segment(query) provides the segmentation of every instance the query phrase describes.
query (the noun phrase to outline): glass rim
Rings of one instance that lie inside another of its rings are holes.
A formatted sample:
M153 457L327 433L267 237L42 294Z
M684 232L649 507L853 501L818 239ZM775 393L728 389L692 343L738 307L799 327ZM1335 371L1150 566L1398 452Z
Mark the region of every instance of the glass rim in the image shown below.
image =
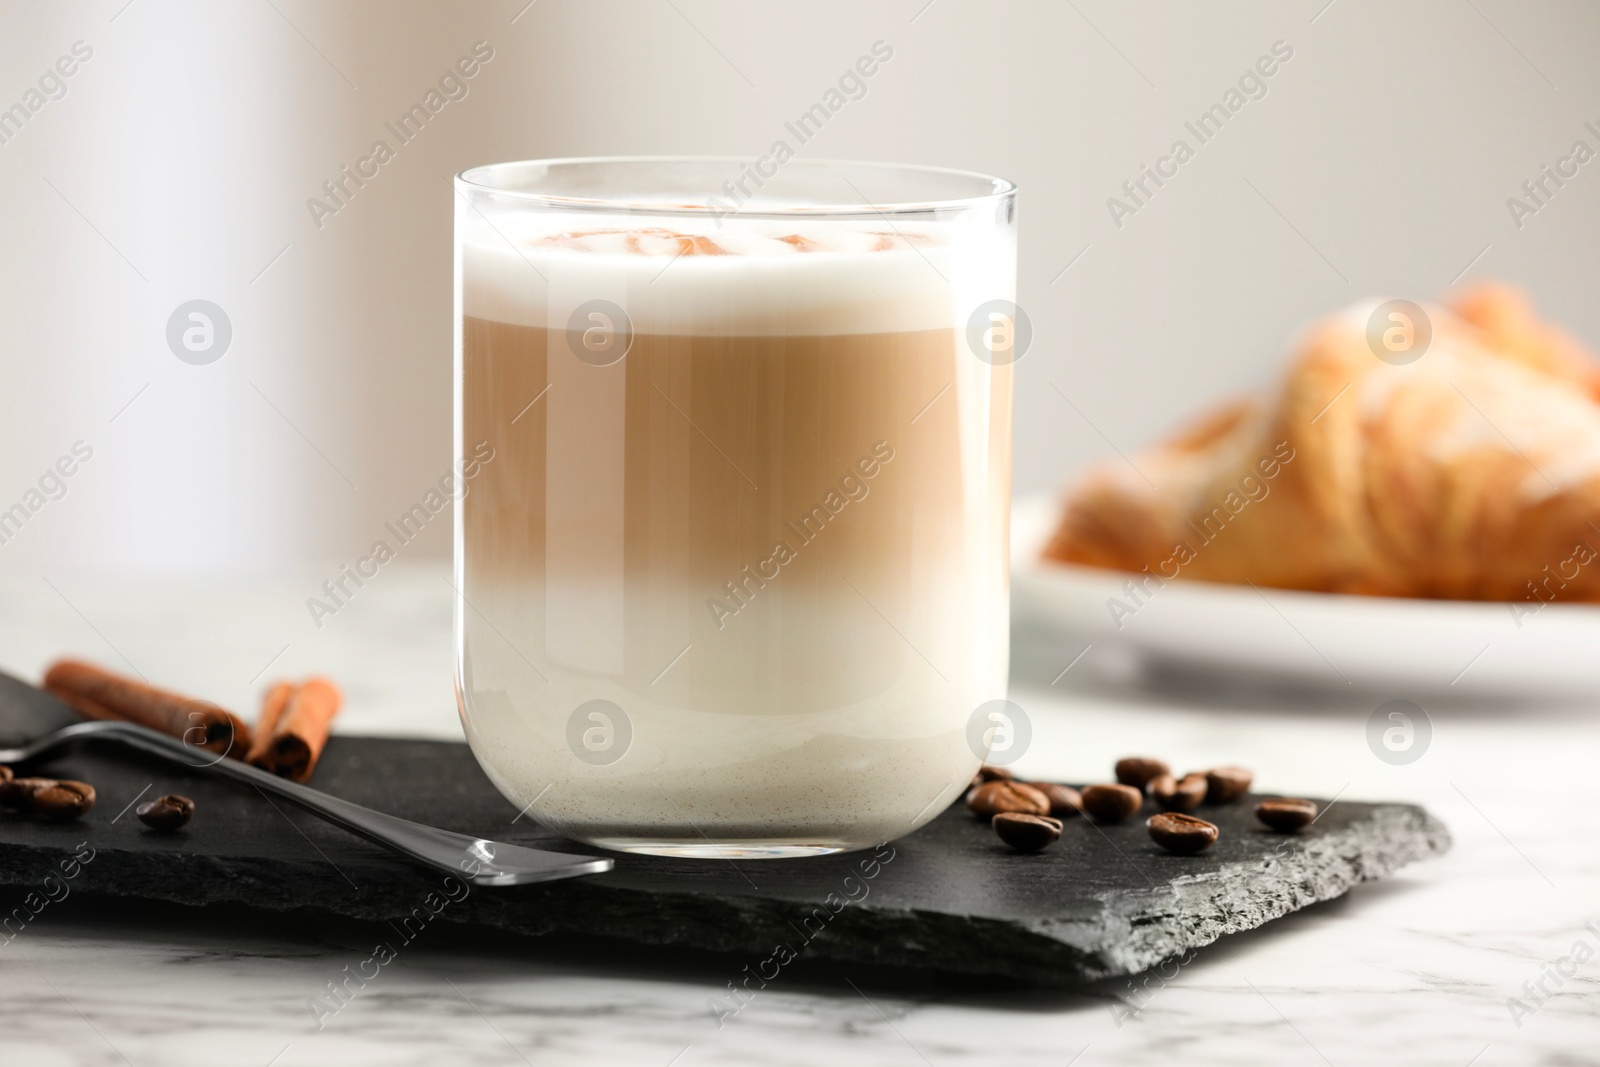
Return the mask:
M508 189L486 182L491 173L520 167L541 166L548 167L605 164L727 165L734 168L750 162L749 157L667 155L663 156L591 156L517 160L472 166L455 174L456 188L497 197L565 210L617 214L716 216L720 212L709 204L653 203L636 199L572 197L527 190ZM783 169L822 170L830 168L854 168L890 173L969 179L988 186L988 190L968 196L874 204L865 200L750 209L736 208L721 214L761 218L820 217L867 217L961 209L999 202L1016 195L1016 182L975 171L925 165L830 159L805 159L783 163Z

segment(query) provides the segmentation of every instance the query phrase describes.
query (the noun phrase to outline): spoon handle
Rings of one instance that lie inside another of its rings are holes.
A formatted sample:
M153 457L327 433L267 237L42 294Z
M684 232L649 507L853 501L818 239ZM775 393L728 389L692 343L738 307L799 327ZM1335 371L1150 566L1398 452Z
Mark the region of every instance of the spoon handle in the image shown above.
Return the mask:
M68 726L13 752L0 752L0 762L31 760L62 747L93 740L113 741L193 770L211 773L250 785L264 794L273 794L355 834L426 865L445 871L477 885L493 886L535 883L603 872L613 868L613 859L554 852L464 835L395 817L284 779L234 759L228 759L144 727L116 721L94 721Z

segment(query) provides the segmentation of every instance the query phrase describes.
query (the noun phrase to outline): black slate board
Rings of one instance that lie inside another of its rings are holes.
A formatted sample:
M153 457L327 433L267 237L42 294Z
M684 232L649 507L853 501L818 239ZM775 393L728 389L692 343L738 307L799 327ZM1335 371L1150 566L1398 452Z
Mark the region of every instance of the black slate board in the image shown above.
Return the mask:
M83 842L94 859L73 867L72 892L197 905L227 903L280 912L297 910L390 923L404 936L438 920L536 935L586 936L723 953L763 974L793 957L1066 986L1136 972L1233 932L1248 929L1450 847L1444 826L1415 805L1339 802L1307 832L1290 838L1266 832L1254 821L1252 799L1204 811L1222 830L1219 844L1197 857L1168 856L1150 843L1141 818L1115 827L1070 820L1060 844L1040 855L1013 855L959 804L917 832L878 850L811 859L731 862L621 856L611 873L550 884L498 889L463 886L246 787L179 769L106 744L52 758L29 772L78 778L97 786L98 806L82 822L60 825L7 816L0 821L0 920L44 896ZM529 822L489 784L465 744L338 736L330 744L311 784L368 806L464 833L570 852L590 851ZM12 745L70 721L72 715L43 692L0 674L0 744ZM168 792L183 792L199 805L194 823L178 835L149 832L124 805Z

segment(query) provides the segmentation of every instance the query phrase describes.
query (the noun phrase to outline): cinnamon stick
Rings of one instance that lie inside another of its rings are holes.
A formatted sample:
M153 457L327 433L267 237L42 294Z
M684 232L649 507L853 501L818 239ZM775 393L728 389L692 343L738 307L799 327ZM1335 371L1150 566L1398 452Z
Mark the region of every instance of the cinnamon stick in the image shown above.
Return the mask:
M155 687L82 661L60 660L50 666L44 675L44 688L85 718L131 722L170 735L207 751L243 758L250 744L250 731L245 722L219 706Z
M262 711L252 731L252 743L246 755L246 761L256 766L262 766L275 731L297 687L287 682L278 682L271 687L264 698Z
M310 777L327 742L333 720L341 707L342 693L330 679L316 677L298 686L276 685L269 691L257 729L257 739L249 754L249 763L301 783ZM276 703L285 690L290 690L281 708Z

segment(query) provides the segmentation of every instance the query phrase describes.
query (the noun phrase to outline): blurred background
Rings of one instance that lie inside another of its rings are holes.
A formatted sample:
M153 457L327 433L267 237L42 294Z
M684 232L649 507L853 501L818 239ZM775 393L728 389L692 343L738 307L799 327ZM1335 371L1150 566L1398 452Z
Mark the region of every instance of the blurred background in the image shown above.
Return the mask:
M172 576L164 605L180 625L187 579L214 595L223 574L303 575L285 588L277 622L243 658L264 661L283 641L315 638L302 603L324 577L366 550L451 464L451 174L478 162L591 154L720 154L755 160L879 41L893 56L800 152L803 156L912 162L987 171L1021 185L1020 302L1034 321L1034 345L1017 367L1016 492L1053 491L1090 459L1143 444L1195 408L1269 379L1294 332L1311 317L1370 294L1431 299L1480 274L1526 285L1549 317L1600 343L1600 162L1584 165L1533 212L1515 216L1507 202L1582 140L1600 148L1599 6L1466 0L1388 4L1355 0L1155 6L1086 0L984 4L971 0L743 4L718 0L500 0L470 3L114 0L0 6L0 195L0 292L7 346L0 400L0 511L22 501L73 448L93 452L0 546L0 579L117 645L119 635L80 600L101 586L71 584L77 572ZM168 322L194 299L220 308L232 335L218 359L198 365L175 357ZM389 129L476 48L485 59L406 144ZM324 190L382 139L395 156L338 202ZM401 551L405 565L446 559L451 532L439 522ZM1193 152L1159 187L1145 176L1182 139ZM1234 108L1203 143L1190 128L1216 104ZM129 619L124 641L159 643L151 624Z

